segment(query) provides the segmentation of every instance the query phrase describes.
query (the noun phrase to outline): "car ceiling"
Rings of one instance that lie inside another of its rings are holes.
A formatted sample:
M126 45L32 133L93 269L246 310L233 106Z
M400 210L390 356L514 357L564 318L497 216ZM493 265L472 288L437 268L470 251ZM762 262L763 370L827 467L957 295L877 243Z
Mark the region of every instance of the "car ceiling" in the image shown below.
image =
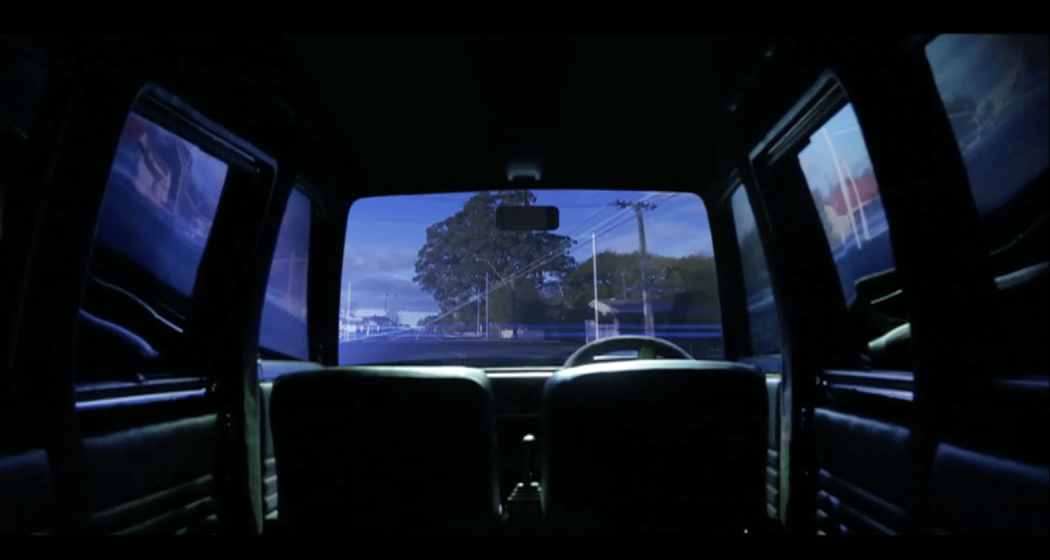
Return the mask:
M716 164L716 128L734 99L760 69L772 39L695 36L323 36L287 36L287 42L373 184L420 189L421 184L489 183L507 180L507 172L541 168L543 180L584 184L590 186L696 181L701 184L710 180Z

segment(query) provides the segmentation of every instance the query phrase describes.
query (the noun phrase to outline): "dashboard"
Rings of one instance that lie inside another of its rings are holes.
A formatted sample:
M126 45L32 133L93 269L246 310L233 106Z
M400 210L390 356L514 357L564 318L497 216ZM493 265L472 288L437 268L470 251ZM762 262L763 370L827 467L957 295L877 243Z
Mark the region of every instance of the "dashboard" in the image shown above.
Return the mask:
M515 417L528 418L539 416L544 384L560 367L538 368L494 368L484 370L490 381L495 401L495 408L497 416L501 418Z

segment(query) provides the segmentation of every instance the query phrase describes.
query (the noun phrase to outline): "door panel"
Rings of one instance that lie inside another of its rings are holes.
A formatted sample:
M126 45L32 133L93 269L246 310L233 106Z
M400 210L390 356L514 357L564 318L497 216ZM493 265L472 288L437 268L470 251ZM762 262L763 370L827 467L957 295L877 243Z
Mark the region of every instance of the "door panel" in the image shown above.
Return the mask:
M214 462L216 451L217 417L202 394L179 398L162 394L149 397L150 402L141 396L107 401L100 407L89 401L79 405L84 435L84 479L86 486L89 531L98 534L176 534L213 533L217 528L217 513L214 492Z
M907 503L909 492L917 487L906 469L910 461L908 453L909 430L894 424L839 412L825 408L817 408L814 413L814 433L819 469L817 473L817 534L839 535L854 534L900 534L907 530Z

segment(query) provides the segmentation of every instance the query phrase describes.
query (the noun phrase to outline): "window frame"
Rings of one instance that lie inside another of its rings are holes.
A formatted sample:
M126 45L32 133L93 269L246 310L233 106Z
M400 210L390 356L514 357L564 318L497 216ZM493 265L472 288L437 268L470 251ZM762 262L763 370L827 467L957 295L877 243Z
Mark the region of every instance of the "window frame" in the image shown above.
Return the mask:
M826 329L826 342L814 343L812 349L825 370L864 370L861 351L853 337L848 304L841 288L840 273L834 260L832 249L823 232L823 226L797 156L807 146L811 135L851 102L844 85L834 72L826 71L771 131L750 153L751 170L755 177L753 190L749 190L748 195L757 219L760 206L770 206L769 215L757 221L761 236L763 224L777 231L769 231L763 245L767 249L766 256L774 286L783 281L785 264L783 252L772 253L768 249L780 245L802 243L816 267L805 275L823 287L836 286L832 293L818 294L823 289L807 290L806 300L815 306L821 306L829 324L846 325L848 329ZM782 315L779 321L787 323L781 344L797 345L802 329L797 324L800 319ZM800 313L790 309L795 306L783 301L785 313ZM790 223L794 232L789 234L784 229ZM775 298L782 299L774 287ZM814 234L819 230L819 244ZM864 136L866 147L871 142ZM794 212L789 220L786 215ZM784 211L789 206L792 212Z
M107 185L100 188L98 213L94 217L88 257L85 263L84 285L99 280L129 294L145 311L158 316L158 322L175 331L176 349L170 361L170 374L143 375L142 381L112 380L83 381L73 378L73 388L78 409L91 408L111 399L142 398L146 399L189 398L203 397L214 381L210 375L186 374L195 368L181 357L182 351L192 340L194 326L192 322L193 308L201 304L197 300L199 284L196 276L191 294L186 296L133 260L109 248L103 249L132 267L135 287L124 285L125 281L100 278L96 269L95 250L98 244L95 237ZM146 83L140 87L124 114L120 129L132 113L161 127L185 141L193 144L209 156L217 158L228 166L213 223L229 204L228 187L235 182L257 183L276 171L277 163L156 84ZM212 228L203 247L198 273L208 258L214 237ZM110 153L109 169L116 154L117 138ZM77 352L78 341L73 341L73 352ZM109 269L102 274L115 273ZM83 298L79 306L83 310Z
M170 96L158 88L147 85L128 110L128 116L135 114L199 148L204 153L219 160L229 167L220 193L224 192L234 173L245 172L255 176L258 172L255 162L246 154L207 129L202 123L196 122L194 118L204 120L203 116L188 114L170 102ZM88 274L131 293L140 300L153 304L151 311L157 311L181 329L185 329L186 316L194 294L185 295L132 259L111 248L103 246L103 270L97 269L95 250L101 245L95 238L100 220L96 216ZM125 273L112 269L116 267L133 267L131 285L126 285ZM211 240L211 230L202 250L202 259ZM220 194L219 202L220 206L224 195ZM103 206L106 195L103 191ZM113 151L115 159L116 144Z

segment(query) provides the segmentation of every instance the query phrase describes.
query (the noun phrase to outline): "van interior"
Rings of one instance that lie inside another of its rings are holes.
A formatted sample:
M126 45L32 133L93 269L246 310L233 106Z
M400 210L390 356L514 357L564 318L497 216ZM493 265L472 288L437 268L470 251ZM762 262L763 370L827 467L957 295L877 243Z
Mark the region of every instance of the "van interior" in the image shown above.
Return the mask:
M0 54L0 535L307 535L340 534L599 535L684 533L718 535L1046 535L1048 526L1047 197L1050 51L1046 34L412 36L216 35L3 35Z

